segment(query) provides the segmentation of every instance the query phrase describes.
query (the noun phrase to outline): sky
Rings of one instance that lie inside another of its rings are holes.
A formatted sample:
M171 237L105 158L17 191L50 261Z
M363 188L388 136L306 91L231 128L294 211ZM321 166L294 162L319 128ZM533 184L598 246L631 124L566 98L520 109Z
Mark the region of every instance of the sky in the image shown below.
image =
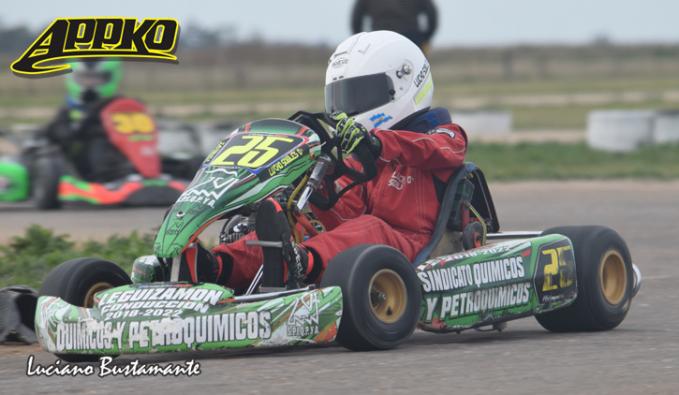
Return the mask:
M432 43L437 46L458 45L501 45L523 43L585 43L598 36L604 36L617 43L633 43L654 42L679 43L679 0L438 0L434 0L439 10L440 27ZM157 1L123 0L109 1L77 0L59 1L47 0L42 2L30 1L7 1L0 11L0 21L7 25L27 24L36 29L42 29L55 17L95 16L170 17L178 18L181 27L196 23L211 26L233 26L239 38L249 38L256 34L265 39L277 41L335 44L350 34L349 19L353 0L256 0L234 1L173 0Z

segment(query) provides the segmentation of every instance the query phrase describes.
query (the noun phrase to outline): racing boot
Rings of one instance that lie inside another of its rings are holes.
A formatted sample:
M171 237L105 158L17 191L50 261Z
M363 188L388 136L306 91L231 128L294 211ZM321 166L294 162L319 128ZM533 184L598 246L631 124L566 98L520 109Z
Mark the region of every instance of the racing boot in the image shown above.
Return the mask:
M285 214L281 206L275 199L269 198L261 203L257 212L255 230L259 243L262 247L264 259L263 266L262 289L264 290L281 287L284 283L284 264L287 268L288 278L286 283L287 289L296 289L304 287L307 272L313 265L313 255L303 246L295 243Z
M226 258L220 256L220 260L209 250L204 247L198 241L193 243L182 252L179 276L180 281L188 281L194 283L205 282L210 283L225 284L226 278L230 272L230 261L226 263Z

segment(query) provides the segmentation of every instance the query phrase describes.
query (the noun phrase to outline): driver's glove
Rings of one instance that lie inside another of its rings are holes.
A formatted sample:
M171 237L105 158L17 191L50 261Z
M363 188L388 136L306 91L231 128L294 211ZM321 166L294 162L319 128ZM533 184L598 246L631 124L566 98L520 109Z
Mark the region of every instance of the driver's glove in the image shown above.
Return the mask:
M339 112L332 114L332 118L337 122L336 127L337 135L342 153L346 156L352 154L358 145L362 142L366 142L372 154L377 158L381 151L381 144L378 138L367 130L362 124L356 121L354 117L350 117L345 113Z

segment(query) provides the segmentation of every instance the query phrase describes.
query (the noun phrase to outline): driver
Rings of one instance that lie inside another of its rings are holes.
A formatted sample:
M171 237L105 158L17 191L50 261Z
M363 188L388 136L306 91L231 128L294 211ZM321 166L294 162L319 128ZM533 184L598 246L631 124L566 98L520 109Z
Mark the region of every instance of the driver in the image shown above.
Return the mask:
M71 62L72 73L67 74L65 80L67 93L65 106L61 108L56 116L43 130L39 131L36 137L43 138L59 147L65 156L85 179L96 181L109 181L131 172L129 163L109 141L100 121L99 112L108 103L118 95L118 88L122 78L122 67L120 61L116 60Z
M283 241L283 259L301 275L299 284L317 282L328 262L339 253L351 247L366 243L389 245L399 250L412 262L420 250L427 244L433 231L440 205L437 193L456 169L462 165L466 151L467 139L463 129L451 121L447 110L430 108L434 88L430 65L420 49L405 37L390 31L377 31L353 35L341 43L330 57L326 73L325 108L338 123L336 127L342 151L348 158L361 143L369 147L376 161L377 175L370 181L355 187L341 197L332 209L324 211L312 206L312 210L327 230L298 244L292 241L290 229L280 204L271 198L262 202L258 211L255 231L233 243L219 245L212 250L216 258L214 270L218 282L240 291L248 287L263 260L280 258L281 250L268 247L246 246L246 240L256 237L264 241ZM340 189L352 182L347 177L339 179L335 188ZM357 167L357 160L347 159L349 166Z

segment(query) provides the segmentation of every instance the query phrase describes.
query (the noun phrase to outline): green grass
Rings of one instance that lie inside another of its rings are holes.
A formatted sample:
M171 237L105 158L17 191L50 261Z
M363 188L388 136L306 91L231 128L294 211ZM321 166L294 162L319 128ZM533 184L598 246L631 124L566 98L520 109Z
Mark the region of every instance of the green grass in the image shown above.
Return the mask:
M544 143L538 144L520 143L515 145L493 144L471 144L467 156L467 160L473 162L483 169L487 177L492 180L557 179L602 179L619 178L654 179L679 179L679 145L648 146L631 153L610 153L590 149L585 143L575 144Z
M24 235L14 237L11 242L5 245L0 245L0 287L22 284L38 288L49 271L58 264L67 260L82 257L98 257L118 263L126 272L130 273L132 263L136 257L149 254L152 249L153 235L140 235L134 232L127 236L111 236L106 242L88 241L81 244L77 244L70 240L67 235L56 234L52 231L41 227L36 224L27 229Z
M575 129L586 130L588 113L595 110L616 109L636 109L669 110L679 108L679 103L671 103L655 100L649 100L635 103L613 102L602 105L580 105L546 106L533 107L523 106L508 107L513 116L513 128L516 130L534 130L547 131L552 130Z
M436 90L447 95L509 95L532 94L563 94L586 93L621 93L630 91L653 92L660 92L679 89L679 78L666 76L658 77L640 75L632 77L584 78L560 78L556 77L550 78L530 80L523 79L507 80L496 79L492 80L481 80L444 83L436 86Z

